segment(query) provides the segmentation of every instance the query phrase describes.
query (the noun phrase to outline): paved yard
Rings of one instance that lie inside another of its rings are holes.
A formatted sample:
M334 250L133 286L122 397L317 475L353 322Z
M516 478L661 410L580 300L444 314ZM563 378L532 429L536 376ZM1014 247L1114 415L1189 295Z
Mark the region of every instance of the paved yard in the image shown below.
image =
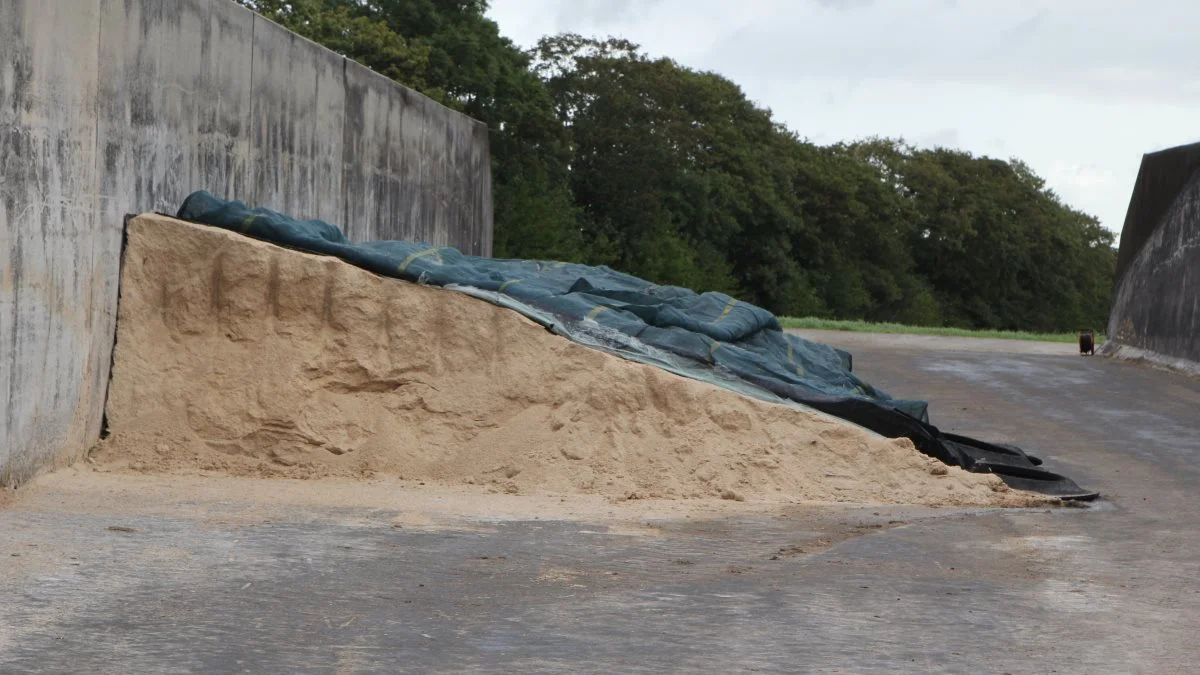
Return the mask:
M807 332L855 352L855 370L897 396L929 398L933 420L945 429L1023 445L1104 498L1088 508L979 512L888 507L795 508L783 513L742 512L722 517L637 511L641 506L592 503L569 518L541 519L538 500L509 497L480 500L480 512L442 507L438 492L381 486L329 486L125 477L71 470L40 480L0 511L0 672L153 672L648 671L1191 672L1200 658L1200 380L1073 353L1073 346Z

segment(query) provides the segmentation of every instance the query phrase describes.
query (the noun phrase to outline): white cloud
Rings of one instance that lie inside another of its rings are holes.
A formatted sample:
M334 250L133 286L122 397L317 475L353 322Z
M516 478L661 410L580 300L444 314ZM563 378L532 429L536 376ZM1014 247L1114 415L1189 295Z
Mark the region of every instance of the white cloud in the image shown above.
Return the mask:
M662 4L664 0L576 0L568 3L558 3L557 24L566 27L561 30L573 31L572 25L589 24L599 27L608 26L619 26L632 19L644 17L658 5Z

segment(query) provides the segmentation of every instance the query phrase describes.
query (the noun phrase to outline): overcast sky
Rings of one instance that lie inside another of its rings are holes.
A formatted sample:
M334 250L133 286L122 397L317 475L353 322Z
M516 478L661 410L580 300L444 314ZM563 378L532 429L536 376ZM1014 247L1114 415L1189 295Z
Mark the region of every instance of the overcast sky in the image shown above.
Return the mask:
M716 71L740 84L750 97L804 137L823 144L875 135L901 137L919 146L946 146L997 157L1025 159L1070 205L1097 216L1105 226L1119 233L1142 153L1200 140L1200 0L757 0L492 0L491 15L504 35L526 48L544 34L568 31L589 35L626 37L653 55L670 57L692 68Z

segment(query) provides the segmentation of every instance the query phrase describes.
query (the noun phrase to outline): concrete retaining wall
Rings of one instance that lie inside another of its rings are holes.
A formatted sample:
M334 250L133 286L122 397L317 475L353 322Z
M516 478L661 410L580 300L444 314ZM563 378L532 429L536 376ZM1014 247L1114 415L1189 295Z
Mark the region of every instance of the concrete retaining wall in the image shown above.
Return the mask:
M3 0L0 4L0 484L17 484L44 466L71 462L98 438L114 333L123 215L153 210L173 212L189 192L199 189L306 217L318 217L342 225L354 240L411 238L490 256L492 226L490 164L486 127L283 29L227 0Z
M1113 302L1108 329L1110 341L1101 352L1144 359L1186 370L1200 369L1200 143L1148 155L1144 158L1123 231Z

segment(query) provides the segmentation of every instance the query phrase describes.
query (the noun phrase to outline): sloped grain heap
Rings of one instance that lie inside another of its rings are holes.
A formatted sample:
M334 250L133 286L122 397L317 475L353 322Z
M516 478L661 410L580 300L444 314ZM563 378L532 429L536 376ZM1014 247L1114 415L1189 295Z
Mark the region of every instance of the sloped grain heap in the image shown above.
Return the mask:
M222 230L149 215L131 221L123 270L117 348L107 413L112 436L93 451L93 461L117 469L300 478L394 476L448 484L482 484L513 493L589 493L620 497L694 498L737 497L755 501L846 501L878 503L1027 505L1032 497L1009 489L997 478L946 466L917 452L908 439L888 440L828 416L771 404L584 347L553 335L516 313L455 292L380 277L336 259L292 251Z

